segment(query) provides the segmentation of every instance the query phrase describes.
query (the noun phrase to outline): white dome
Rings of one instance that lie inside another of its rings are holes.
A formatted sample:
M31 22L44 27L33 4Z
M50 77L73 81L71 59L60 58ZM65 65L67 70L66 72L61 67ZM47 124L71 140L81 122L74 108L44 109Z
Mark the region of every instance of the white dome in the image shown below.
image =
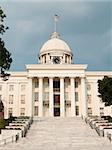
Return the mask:
M44 43L44 44L40 50L40 53L45 53L52 50L59 50L64 51L70 53L71 53L71 49L70 48L66 42L60 39L59 38L59 34L55 32L54 32L51 37L51 39Z

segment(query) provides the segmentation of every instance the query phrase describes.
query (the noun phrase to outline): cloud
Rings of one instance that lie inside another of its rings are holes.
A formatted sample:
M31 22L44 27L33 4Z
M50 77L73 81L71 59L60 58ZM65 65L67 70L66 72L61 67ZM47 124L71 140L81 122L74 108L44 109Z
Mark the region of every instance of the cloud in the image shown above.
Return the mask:
M5 34L4 38L7 46L10 50L12 54L14 59L13 64L11 69L18 70L24 69L25 64L33 63L37 63L37 53L39 53L39 50L43 43L50 38L50 35L53 31L53 15L56 13L60 15L60 20L59 20L57 28L60 33L62 38L69 44L73 51L74 55L74 59L75 63L89 63L89 70L99 70L101 69L108 70L112 69L110 66L112 66L112 62L110 60L110 56L112 55L111 50L111 38L110 34L112 29L111 24L112 20L111 19L111 1L106 2L100 1L70 1L66 0L57 2L58 1L43 0L45 1L32 1L30 0L26 2L25 0L21 1L8 1L2 0L2 5L3 9L7 15L6 22L11 29ZM19 62L21 58L21 64Z

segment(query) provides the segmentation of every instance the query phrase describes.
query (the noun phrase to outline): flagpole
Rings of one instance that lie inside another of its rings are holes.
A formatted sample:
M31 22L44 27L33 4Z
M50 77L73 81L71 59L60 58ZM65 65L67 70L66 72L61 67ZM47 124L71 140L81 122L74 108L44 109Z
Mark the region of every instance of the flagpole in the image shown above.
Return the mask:
M54 20L54 32L56 32L57 28L57 23L55 19Z
M57 23L59 20L59 16L55 14L54 17L54 32L57 32Z

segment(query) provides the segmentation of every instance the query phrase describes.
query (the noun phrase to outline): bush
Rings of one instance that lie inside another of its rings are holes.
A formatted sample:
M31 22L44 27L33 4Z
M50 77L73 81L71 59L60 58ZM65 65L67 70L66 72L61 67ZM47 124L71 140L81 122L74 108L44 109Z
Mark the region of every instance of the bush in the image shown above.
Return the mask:
M100 117L105 119L103 120L108 120L108 122L112 122L112 117L110 116L104 116Z
M10 123L14 120L15 120L16 117L12 117L12 115L10 118L6 119L0 119L0 132L1 134L1 129L4 129L6 125L7 127L9 124Z

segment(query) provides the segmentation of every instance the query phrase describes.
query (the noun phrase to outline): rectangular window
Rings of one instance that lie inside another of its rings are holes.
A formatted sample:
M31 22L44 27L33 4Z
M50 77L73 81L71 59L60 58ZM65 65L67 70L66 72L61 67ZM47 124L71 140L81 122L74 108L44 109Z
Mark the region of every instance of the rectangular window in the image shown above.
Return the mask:
M66 81L64 84L65 88L68 88L68 83Z
M78 81L75 81L75 88L78 88Z
M38 116L38 106L34 106L34 116Z
M75 92L75 101L78 101L78 92Z
M2 91L2 85L0 85L0 91Z
M87 90L91 90L91 86L88 82L87 86Z
M92 114L92 108L88 108L88 116L91 116Z
M90 105L91 103L91 95L89 93L87 96L87 100Z
M25 95L21 95L21 104L25 104Z
M38 88L39 87L39 83L38 80L35 80L34 85L35 83L35 88Z
M25 89L25 85L21 85L21 91L24 91Z
M53 81L53 87L56 88L60 88L60 81Z
M14 89L14 85L9 85L9 91L13 91Z
M20 113L21 116L25 116L25 108L21 108Z
M104 108L102 106L100 109L100 116L104 116Z
M67 63L67 55L65 55L65 63Z
M12 116L13 112L13 110L14 109L10 108L8 110L9 117Z
M49 81L46 77L44 80L44 88L48 88L49 86Z
M65 100L68 100L68 92L65 92Z
M44 100L48 100L49 98L49 92L45 92L44 95Z
M39 93L37 92L35 92L34 97L34 101L38 101L39 95Z
M79 114L79 106L76 106L76 116L80 115Z
M9 95L9 104L13 104L13 100L14 96L13 95Z

